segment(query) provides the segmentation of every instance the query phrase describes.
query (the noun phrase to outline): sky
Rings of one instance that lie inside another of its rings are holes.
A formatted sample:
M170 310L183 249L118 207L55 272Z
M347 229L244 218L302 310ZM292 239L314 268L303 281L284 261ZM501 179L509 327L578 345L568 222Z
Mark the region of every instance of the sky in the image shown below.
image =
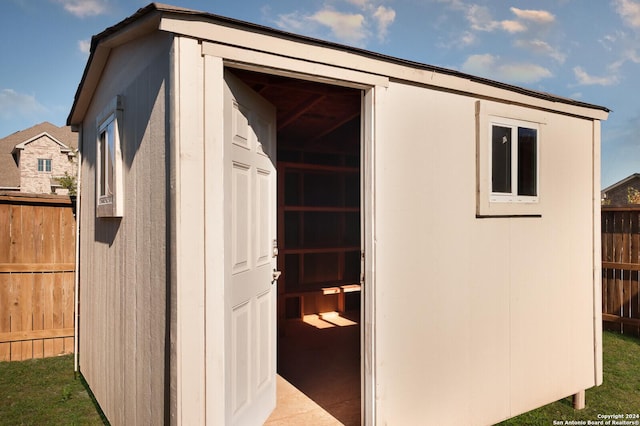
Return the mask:
M602 125L602 189L640 170L640 0L291 0L163 0L169 4L208 12L410 60L441 67L607 107L613 111ZM88 57L91 37L125 18L147 4L150 0L0 0L0 138L45 121L61 126L65 124Z

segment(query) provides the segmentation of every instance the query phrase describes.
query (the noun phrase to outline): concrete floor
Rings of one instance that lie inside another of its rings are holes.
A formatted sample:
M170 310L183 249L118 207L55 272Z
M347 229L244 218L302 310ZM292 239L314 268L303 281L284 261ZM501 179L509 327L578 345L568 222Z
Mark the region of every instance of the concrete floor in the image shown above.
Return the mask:
M278 372L277 407L265 424L271 426L294 425L340 425L353 426L360 425L361 406L360 401L360 340L359 311L346 314L330 314L321 316L306 316L304 320L287 320L282 328L278 343Z

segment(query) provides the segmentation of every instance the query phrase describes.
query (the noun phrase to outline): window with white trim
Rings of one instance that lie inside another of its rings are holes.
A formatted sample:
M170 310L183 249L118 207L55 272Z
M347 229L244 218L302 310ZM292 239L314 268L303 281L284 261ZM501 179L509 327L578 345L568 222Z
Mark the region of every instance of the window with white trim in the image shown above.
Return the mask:
M51 169L51 164L52 160L50 159L38 159L38 163L37 168L38 172L51 172L52 168Z
M544 128L548 119L546 112L526 107L489 101L476 101L476 217L486 217L541 216L544 206L544 196L541 184L541 170L544 170L541 153L544 146Z
M120 142L120 123L122 119L122 99L118 95L97 118L96 175L96 216L101 217L121 217L123 212L122 175L122 158Z
M515 120L501 119L492 119L490 128L491 152L491 191L490 202L536 202L538 195L538 127L532 123L523 123Z

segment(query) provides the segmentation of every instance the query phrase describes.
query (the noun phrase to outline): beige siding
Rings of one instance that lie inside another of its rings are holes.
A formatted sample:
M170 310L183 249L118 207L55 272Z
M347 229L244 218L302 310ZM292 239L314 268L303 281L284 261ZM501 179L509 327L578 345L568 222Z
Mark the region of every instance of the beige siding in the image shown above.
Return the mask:
M169 54L171 37L160 34L123 46L111 54L104 74L83 124L82 207L80 281L80 369L112 425L159 424L164 423L166 327L166 294L168 282L167 259L167 145L169 140L166 93L169 89ZM95 117L117 95L123 95L124 101L122 150L123 158L124 213L121 219L98 219L95 215Z
M384 93L385 101L375 113L380 129L375 141L376 233L376 293L377 421L382 424L416 424L428 419L431 424L489 424L572 394L595 384L593 309L593 197L592 190L593 138L591 121L547 113L540 137L540 217L476 218L476 137L474 105L477 99L394 83Z

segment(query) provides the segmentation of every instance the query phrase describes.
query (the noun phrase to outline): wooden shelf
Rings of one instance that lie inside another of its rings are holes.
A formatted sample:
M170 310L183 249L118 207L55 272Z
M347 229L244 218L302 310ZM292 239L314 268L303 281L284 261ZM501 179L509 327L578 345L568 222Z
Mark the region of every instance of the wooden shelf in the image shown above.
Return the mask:
M284 254L302 254L325 253L337 253L356 252L361 250L360 246L340 246L342 247L312 248L308 247L302 248L285 248L279 251Z
M323 312L344 306L344 292L341 287L346 286L350 289L360 278L360 188L359 167L347 166L346 158L335 157L335 164L329 165L290 161L278 162L279 185L278 192L279 266L282 272L282 285L278 287L282 302L281 309L282 315L291 316L291 312L298 314ZM327 292L327 287L337 291Z
M360 171L358 167L342 166L327 165L315 164L304 163L288 162L278 162L278 167L283 169L307 172L312 171L322 172L339 173L359 173Z
M282 207L285 212L309 212L346 213L359 213L361 208L357 207L347 207L331 206L327 207L323 206L303 206L290 205Z

